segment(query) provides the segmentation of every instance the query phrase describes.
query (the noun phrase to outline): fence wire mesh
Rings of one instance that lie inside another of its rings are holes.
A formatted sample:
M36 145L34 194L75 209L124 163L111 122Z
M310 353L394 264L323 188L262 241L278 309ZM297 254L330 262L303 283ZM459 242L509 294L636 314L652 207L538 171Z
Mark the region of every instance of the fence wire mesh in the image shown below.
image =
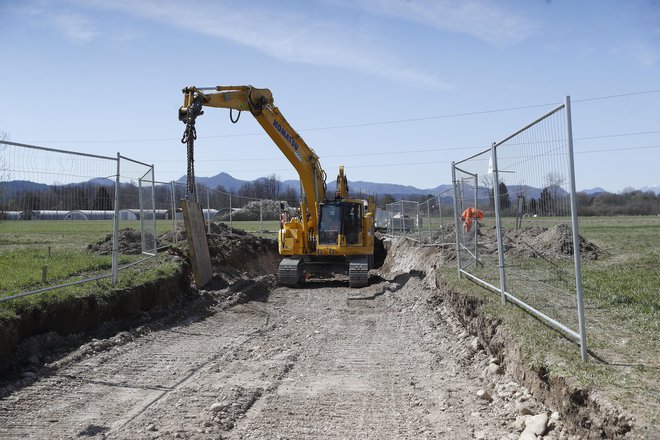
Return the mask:
M388 234L392 236L398 235L408 237L419 241L421 240L420 231L419 202L403 200L392 203L386 205L387 216L388 220Z
M485 151L453 165L457 212L465 212L471 205L483 212L483 220L477 219L472 228L464 222L457 234L457 241L459 273L463 273L487 284L501 293L503 301L513 301L580 341L582 358L586 360L586 347L581 292L580 255L580 241L575 208L575 192L570 119L570 102L567 98L567 102Z
M280 221L282 213L282 201L278 200L248 197L225 191L209 188L198 183L196 186L197 190L197 199L202 208L208 234L218 234L223 235L232 233L234 229L241 229L263 237L275 238L280 228ZM175 233L183 228L183 218L180 207L180 202L185 196L185 183L174 182L156 182L155 191L155 202L157 218L171 221L175 242L181 239L180 234ZM283 209L291 210L286 202Z
M419 203L419 218L420 242L426 244L443 245L454 241L451 236L454 227L453 222L453 215L454 209L452 196L453 192L453 188L448 188L435 196Z
M49 290L66 285L112 277L115 281L119 265L135 262L142 251L140 235L140 211L148 217L149 199L145 199L146 206L140 206L141 193L138 181L153 173L153 167L124 158L101 156L2 141L0 147L0 266L3 275L0 284L0 301L17 296ZM120 221L126 221L123 226L137 231L127 229L118 234ZM154 240L145 234L145 245Z
M457 244L457 258L459 270L465 271L489 283L497 283L498 275L497 241L494 233L495 227L495 214L492 196L493 177L488 172L491 154L490 150L486 150L453 165L453 179L454 183L456 220L455 225L455 240ZM476 209L479 214L473 215L471 209Z

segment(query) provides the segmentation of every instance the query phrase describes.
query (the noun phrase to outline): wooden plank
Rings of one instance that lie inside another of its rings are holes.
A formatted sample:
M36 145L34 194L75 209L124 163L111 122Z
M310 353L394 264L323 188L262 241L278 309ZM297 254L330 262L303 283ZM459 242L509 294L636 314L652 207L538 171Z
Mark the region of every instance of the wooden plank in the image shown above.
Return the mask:
M211 264L210 255L201 205L194 201L186 200L181 201L183 210L184 218L192 265L196 286L200 288L207 284L213 278L213 270Z

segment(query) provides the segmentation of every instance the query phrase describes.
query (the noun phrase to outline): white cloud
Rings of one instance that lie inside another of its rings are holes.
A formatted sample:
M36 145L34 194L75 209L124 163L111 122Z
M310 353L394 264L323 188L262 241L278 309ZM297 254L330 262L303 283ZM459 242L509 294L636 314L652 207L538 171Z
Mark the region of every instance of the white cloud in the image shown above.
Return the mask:
M413 22L429 27L445 31L470 35L497 46L504 45L520 41L531 35L535 31L536 25L529 19L511 10L507 10L498 6L495 2L483 0L336 0L325 0L329 3L357 9L375 15L382 15L394 17Z
M92 40L98 36L98 33L94 27L92 22L86 17L77 13L71 13L63 12L61 13L57 13L52 16L54 26L68 38L74 41L86 43Z
M332 22L316 20L296 12L270 6L264 7L249 7L250 3L198 2L192 8L189 3L172 0L167 1L145 0L138 1L126 0L97 0L89 3L106 8L118 9L147 19L151 19L191 31L228 40L257 50L279 59L316 65L338 67L426 87L445 89L451 87L433 74L418 68L408 66L395 54L385 50L381 46L369 43L369 38L356 30Z
M660 49L645 42L640 40L635 41L629 41L621 44L614 48L614 52L618 54L623 54L633 59L637 63L648 67L656 65L660 59Z
M56 8L52 2L47 0L36 0L25 2L19 5L13 5L7 9L9 12L17 15L25 16L36 22L41 26L47 26L53 28L62 34L67 38L76 42L86 43L100 36L92 20L80 13Z

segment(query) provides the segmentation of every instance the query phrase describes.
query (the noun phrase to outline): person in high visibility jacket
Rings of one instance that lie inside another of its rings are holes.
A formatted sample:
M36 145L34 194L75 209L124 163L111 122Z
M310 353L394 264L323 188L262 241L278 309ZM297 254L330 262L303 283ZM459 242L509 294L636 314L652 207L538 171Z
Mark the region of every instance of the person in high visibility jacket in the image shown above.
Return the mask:
M463 223L463 229L467 234L471 229L473 219L484 219L484 213L476 208L470 207L465 210L461 216L461 220Z

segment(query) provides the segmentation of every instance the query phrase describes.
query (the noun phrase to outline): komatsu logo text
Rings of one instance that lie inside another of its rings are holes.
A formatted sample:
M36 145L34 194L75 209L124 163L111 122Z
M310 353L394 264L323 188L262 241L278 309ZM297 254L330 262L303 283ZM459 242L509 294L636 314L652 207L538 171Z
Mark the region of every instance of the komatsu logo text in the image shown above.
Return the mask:
M297 143L293 137L285 130L277 120L274 120L273 125L289 144L297 151L299 147Z

